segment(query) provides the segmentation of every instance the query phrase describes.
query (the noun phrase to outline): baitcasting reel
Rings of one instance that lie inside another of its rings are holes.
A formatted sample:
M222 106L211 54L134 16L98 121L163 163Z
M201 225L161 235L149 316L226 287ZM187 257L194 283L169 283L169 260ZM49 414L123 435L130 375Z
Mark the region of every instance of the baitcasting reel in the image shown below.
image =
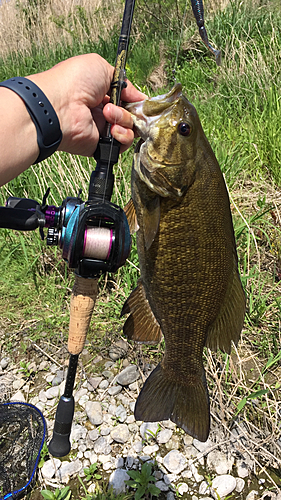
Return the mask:
M114 178L112 170L107 168L107 156L102 147L104 140L102 138L98 149L99 161L96 168L91 175L88 201L84 203L80 197L67 197L59 207L45 204L50 190L48 188L41 205L36 201L31 199L11 197L7 200L6 207L0 207L0 227L25 231L34 230L39 227L42 240L44 237L43 228L48 227L47 245L56 245L62 249L62 256L68 263L69 269L74 269L76 274L84 278L95 278L108 271L114 272L125 263L131 248L131 240L129 227L124 211L118 206L109 201L112 193ZM112 160L112 165L118 156L118 149Z
M42 236L44 226L48 228L47 245L59 246L62 250L62 256L68 263L69 269L75 269L75 273L84 278L95 278L107 271L114 272L124 264L130 252L131 242L129 227L125 214L121 208L106 200L102 201L83 202L80 197L67 197L59 207L46 205L46 197L48 190L41 206L34 200L30 199L10 197L7 201L6 207L0 207L1 227L20 230L33 230L39 227Z

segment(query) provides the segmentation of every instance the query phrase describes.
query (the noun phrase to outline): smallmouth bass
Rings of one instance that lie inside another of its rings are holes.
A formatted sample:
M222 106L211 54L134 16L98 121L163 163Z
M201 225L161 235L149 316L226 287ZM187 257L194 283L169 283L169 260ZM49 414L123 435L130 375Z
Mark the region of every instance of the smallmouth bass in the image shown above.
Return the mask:
M135 150L131 182L132 198L125 209L131 229L137 231L137 245L141 275L137 287L125 302L121 315L130 313L124 325L124 334L130 339L141 342L159 342L163 333L165 340L165 353L161 362L147 379L136 402L135 411L135 420L158 421L170 419L192 436L204 442L208 437L210 426L210 413L208 392L202 357L204 346L230 353L232 340L237 345L243 324L245 312L245 296L239 275L235 240L228 194L220 168L203 130L195 108L183 95L181 85L177 83L168 94L151 98L142 102L129 104L125 107L131 112L137 131L141 138Z

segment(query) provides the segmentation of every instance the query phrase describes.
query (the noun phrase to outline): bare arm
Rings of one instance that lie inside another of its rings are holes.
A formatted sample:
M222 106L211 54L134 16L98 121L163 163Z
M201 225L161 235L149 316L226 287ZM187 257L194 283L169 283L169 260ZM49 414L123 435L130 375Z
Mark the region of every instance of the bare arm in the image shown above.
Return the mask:
M26 76L31 80L44 92L54 108L58 116L63 137L58 150L85 156L92 156L96 148L100 134L104 131L105 120L112 124L112 135L122 144L121 151L127 149L132 143L134 137L132 117L128 112L109 103L108 93L113 75L114 68L97 54L88 54L71 58L58 64L49 70L35 75ZM9 89L0 87L0 126L1 130L0 139L0 185L4 184L21 173L36 161L39 153L36 130L23 101L18 95ZM146 97L128 82L128 87L122 91L122 100L130 102L142 100Z

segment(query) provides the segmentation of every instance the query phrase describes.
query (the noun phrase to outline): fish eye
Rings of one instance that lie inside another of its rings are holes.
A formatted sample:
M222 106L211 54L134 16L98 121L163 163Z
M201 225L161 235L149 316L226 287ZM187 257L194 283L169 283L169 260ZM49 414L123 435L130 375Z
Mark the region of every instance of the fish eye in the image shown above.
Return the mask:
M178 132L183 136L189 136L191 134L192 130L191 126L188 123L182 122L178 124Z

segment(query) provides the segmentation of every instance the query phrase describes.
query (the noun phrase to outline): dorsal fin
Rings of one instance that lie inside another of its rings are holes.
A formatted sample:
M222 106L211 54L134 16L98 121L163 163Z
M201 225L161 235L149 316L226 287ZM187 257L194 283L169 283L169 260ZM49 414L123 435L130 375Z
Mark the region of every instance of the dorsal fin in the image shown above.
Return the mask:
M237 268L236 259L234 255L233 273L233 277L229 284L224 301L221 306L219 313L214 322L209 329L205 345L214 351L220 349L227 353L231 353L231 340L237 345L244 322L246 302L245 293L242 286Z
M124 334L128 339L140 342L149 343L158 343L162 337L162 332L160 326L153 313L146 297L143 285L140 279L136 288L132 292L126 301L121 312L121 316L130 313L130 315L127 319L123 327Z

